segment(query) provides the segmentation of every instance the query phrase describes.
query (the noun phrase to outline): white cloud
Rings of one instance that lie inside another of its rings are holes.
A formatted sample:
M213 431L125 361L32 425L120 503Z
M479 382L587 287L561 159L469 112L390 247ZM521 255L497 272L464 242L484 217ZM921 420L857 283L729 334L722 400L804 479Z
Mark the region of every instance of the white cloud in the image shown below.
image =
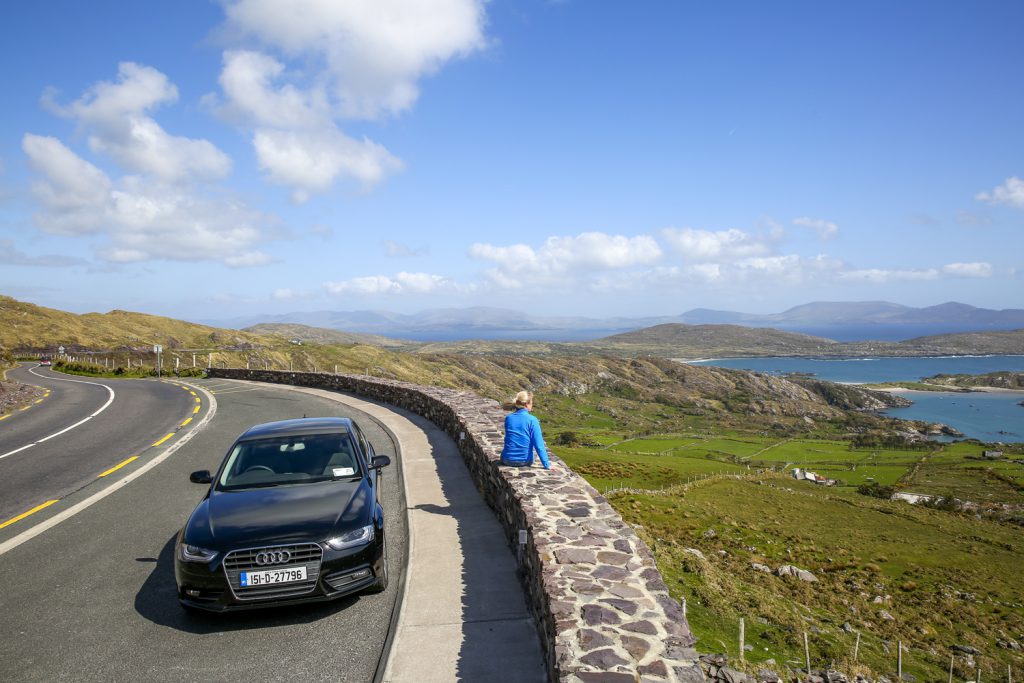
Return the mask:
M102 171L78 156L55 138L27 134L23 137L22 146L31 168L44 176L43 180L36 182L33 187L34 193L48 211L37 216L37 221L43 229L56 234L90 234L103 230L103 220L113 184Z
M795 226L808 228L816 232L819 239L826 240L831 238L838 234L839 230L837 224L825 220L806 217L799 217L792 221Z
M297 299L308 298L309 294L307 293L288 288L278 288L272 292L271 297L273 300L282 301L295 300Z
M425 273L413 273L401 272L393 276L379 275L353 278L343 281L323 283L324 288L330 295L356 294L363 295L391 294L395 295L408 294L424 294L431 293L443 288L457 288L454 282L443 276Z
M734 269L746 279L751 277L760 278L766 278L776 282L784 281L799 282L803 280L802 259L797 255L782 255L766 257L753 257L735 262Z
M882 283L908 281L928 281L938 279L940 273L936 268L920 270L896 270L874 269L847 270L837 274L837 278L842 281L876 283Z
M311 194L327 191L340 179L353 179L366 190L402 169L404 165L384 147L368 139L356 140L344 134L333 121L326 94L320 86L303 90L290 83L275 84L284 74L286 66L271 57L251 51L226 52L220 81L228 101L218 109L223 115L252 127L252 140L260 168L271 182L293 188L293 200L300 203L308 200Z
M977 278L987 278L992 276L993 272L993 268L991 264L986 262L975 262L965 263L961 262L947 264L942 267L943 274L954 277Z
M220 82L227 102L217 108L227 118L244 124L250 131L260 166L270 181L293 188L293 201L304 202L314 193L326 192L339 180L352 179L367 190L403 168L402 162L378 142L350 137L338 127L338 119L375 119L384 114L397 114L411 107L418 97L418 79L437 71L448 61L485 47L483 0L350 0L339 2L332 0L226 0L227 32L239 42L254 37L264 51L227 50ZM274 52L302 66L294 69L267 52Z
M937 268L917 269L858 269L842 270L836 273L837 280L848 282L859 282L880 284L898 282L932 281L945 277L974 278L987 278L993 276L994 270L990 263L982 262L971 263L951 263Z
M1020 209L1024 209L1024 180L1015 176L1009 178L1001 185L996 187L990 192L980 192L974 196L978 200L993 204L1003 204Z
M700 262L725 262L759 256L765 256L771 254L771 248L767 242L738 229L731 229L720 231L699 230L688 228L679 229L668 228L661 231L662 238L681 256L686 260Z
M550 237L537 249L525 244L502 246L480 243L472 244L469 250L470 258L493 262L496 267L488 272L489 277L502 288L519 288L528 284L556 282L566 278L585 278L596 271L617 270L652 264L662 258L662 250L654 239L646 235L631 237L594 232L588 232L572 237Z
M383 147L366 139L358 141L348 137L334 127L319 130L301 131L288 131L261 129L255 132L253 142L261 169L266 171L270 181L295 188L292 197L297 202L305 202L313 192L321 192L329 189L336 179L343 176L355 179L367 188L378 183L387 176L401 169L403 164Z
M101 82L94 85L78 100L65 107L54 104L51 93L44 95L44 103L57 113L77 121L80 127L88 133L88 144L94 152L106 155L127 171L154 176L164 182L190 181L194 179L213 180L226 176L231 170L230 158L207 140L170 135L147 113L161 105L178 101L177 89L164 74L148 66L125 62L119 65L117 83Z
M36 223L43 231L70 236L103 235L109 241L98 250L98 257L113 263L129 263L160 259L188 261L218 261L233 267L260 265L270 261L269 257L254 247L265 239L262 229L265 218L230 198L193 192L176 185L151 181L141 176L126 176L115 183L105 173L77 155L57 139L26 134L21 143L31 168L42 176L32 188L42 208L35 216Z
M254 36L265 45L297 58L313 58L324 66L320 79L325 80L344 117L374 118L383 113L398 113L412 106L419 94L417 82L422 77L436 72L445 62L481 49L485 46L484 32L485 14L483 0L350 0L343 2L327 0L228 0L225 7L229 30L242 35Z
M274 82L284 74L286 66L272 57L255 51L239 50L225 52L223 58L223 68L219 81L228 101L219 111L228 118L251 122L257 126L285 128L300 128L321 126L332 120L327 96L322 87L314 87L303 90L288 82L275 87Z

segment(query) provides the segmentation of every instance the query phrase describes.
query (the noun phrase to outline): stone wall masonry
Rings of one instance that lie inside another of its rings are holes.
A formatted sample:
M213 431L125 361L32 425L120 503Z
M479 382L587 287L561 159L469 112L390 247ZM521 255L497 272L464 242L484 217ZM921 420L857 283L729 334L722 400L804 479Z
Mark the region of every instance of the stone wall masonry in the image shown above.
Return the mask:
M552 469L501 467L498 463L503 442L505 412L498 403L471 393L364 376L212 368L209 376L322 388L355 394L407 409L435 423L455 440L482 496L494 510L514 548L520 543L520 530L525 530L525 544L518 547L523 585L537 623L551 680L561 683L688 683L706 680L693 647L695 642L678 602L672 599L648 547L598 492L554 455Z

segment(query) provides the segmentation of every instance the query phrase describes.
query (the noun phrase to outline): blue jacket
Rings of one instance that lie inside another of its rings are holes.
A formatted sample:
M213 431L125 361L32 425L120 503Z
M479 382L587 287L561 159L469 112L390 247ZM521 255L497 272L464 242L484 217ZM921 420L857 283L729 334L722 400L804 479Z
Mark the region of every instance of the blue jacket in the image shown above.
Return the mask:
M504 446L501 456L503 462L530 465L533 461L533 453L535 449L545 469L551 469L539 421L523 407L505 417L505 433Z

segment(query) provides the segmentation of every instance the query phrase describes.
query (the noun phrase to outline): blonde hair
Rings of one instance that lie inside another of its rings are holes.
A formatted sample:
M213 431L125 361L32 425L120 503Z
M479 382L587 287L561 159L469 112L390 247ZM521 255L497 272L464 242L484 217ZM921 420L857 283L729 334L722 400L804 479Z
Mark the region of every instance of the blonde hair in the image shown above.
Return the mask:
M514 399L514 405L518 408L526 407L532 400L533 394L530 392L524 390L517 393Z

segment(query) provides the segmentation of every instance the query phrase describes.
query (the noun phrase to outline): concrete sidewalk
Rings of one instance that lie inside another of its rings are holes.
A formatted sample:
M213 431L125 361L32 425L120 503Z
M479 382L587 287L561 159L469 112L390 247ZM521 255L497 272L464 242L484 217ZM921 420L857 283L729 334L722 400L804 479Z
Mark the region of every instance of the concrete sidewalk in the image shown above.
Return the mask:
M537 683L548 681L539 636L516 573L517 563L493 511L483 502L453 441L432 422L402 409L329 391L295 387L299 390L341 402L366 413L383 423L398 441L408 508L409 536L408 572L402 606L383 679L387 683L449 683L456 681L515 683Z

